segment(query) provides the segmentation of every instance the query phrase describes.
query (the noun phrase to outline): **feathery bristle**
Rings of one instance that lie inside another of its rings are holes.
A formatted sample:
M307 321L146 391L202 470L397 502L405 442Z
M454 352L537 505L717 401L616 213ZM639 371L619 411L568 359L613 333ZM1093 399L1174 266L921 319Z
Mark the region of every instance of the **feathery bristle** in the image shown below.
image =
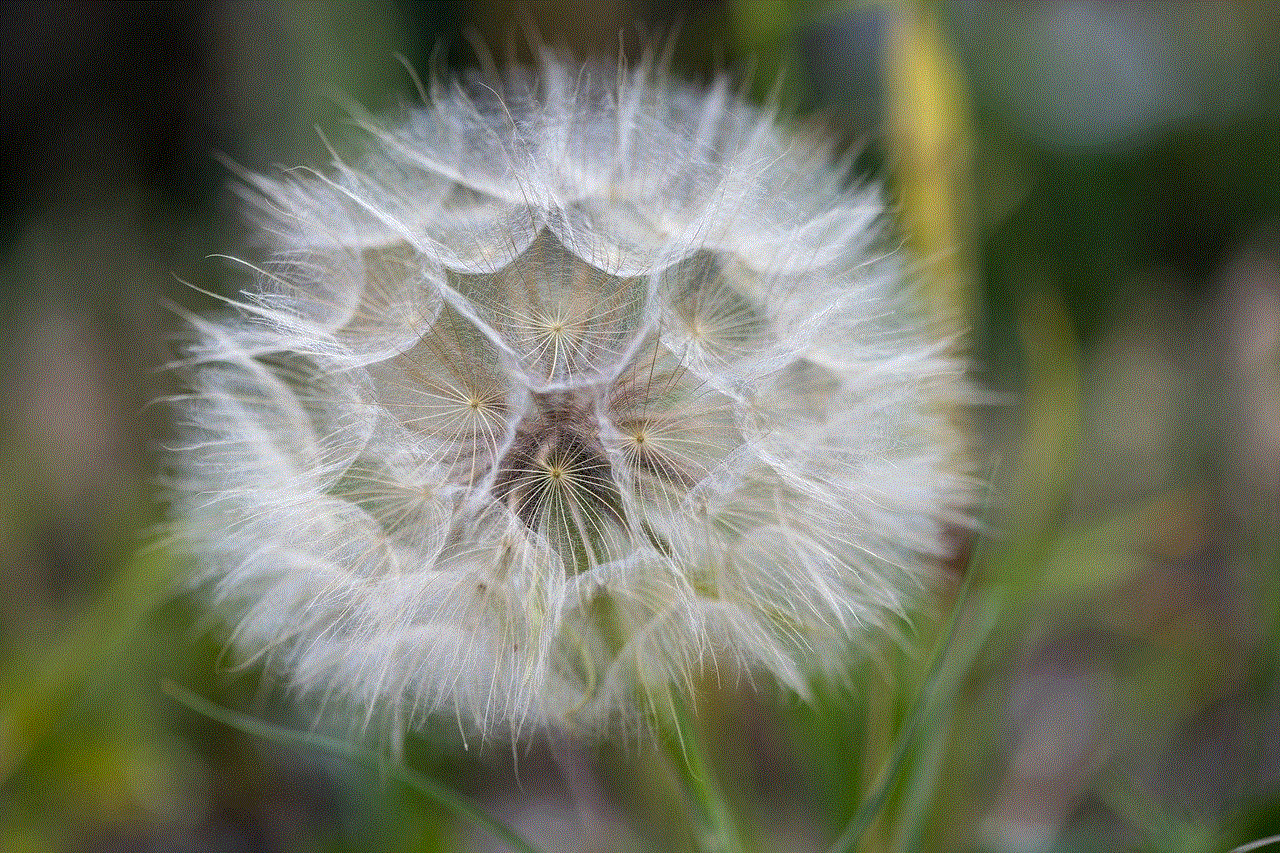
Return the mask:
M187 354L192 387L174 507L220 606L236 619L235 644L285 673L299 689L385 711L396 720L445 711L486 734L545 726L591 729L635 717L704 668L766 672L801 693L814 670L831 669L928 580L944 547L941 519L966 507L971 483L961 470L961 442L946 413L967 394L959 366L924 330L894 255L880 248L880 202L873 188L852 188L839 169L719 82L706 91L673 81L647 63L631 70L575 66L547 54L538 71L431 87L431 102L386 125L363 119L371 150L361 163L252 179L246 194L274 251L264 263L241 262L255 280L225 321L197 321L199 338Z

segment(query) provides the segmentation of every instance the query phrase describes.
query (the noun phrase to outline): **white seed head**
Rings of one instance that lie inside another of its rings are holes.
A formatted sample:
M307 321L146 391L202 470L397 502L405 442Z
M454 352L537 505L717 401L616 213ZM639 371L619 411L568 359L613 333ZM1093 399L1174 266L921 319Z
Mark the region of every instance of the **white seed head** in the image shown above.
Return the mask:
M621 72L544 57L537 71L434 86L426 107L409 109L399 124L365 123L372 149L360 164L250 178L247 192L273 250L229 318L195 323L175 507L221 608L235 618L235 644L284 673L296 688L410 720L442 711L487 734L545 726L589 729L632 718L703 670L768 673L801 693L815 670L831 669L926 582L944 549L943 524L968 498L949 408L966 392L958 368L912 309L896 256L881 249L877 192L850 185L843 169L719 83L705 90L674 82L648 64Z

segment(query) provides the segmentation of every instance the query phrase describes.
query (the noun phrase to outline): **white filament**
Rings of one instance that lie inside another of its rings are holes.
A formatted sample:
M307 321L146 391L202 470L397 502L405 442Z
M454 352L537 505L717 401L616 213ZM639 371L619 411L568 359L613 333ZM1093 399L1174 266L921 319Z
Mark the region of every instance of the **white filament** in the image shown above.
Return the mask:
M837 667L841 654L919 588L944 550L941 519L966 503L969 483L958 469L958 439L945 414L966 387L912 309L894 256L876 250L881 204L874 190L848 187L845 174L720 83L705 92L670 80L647 63L624 73L544 57L538 71L433 88L431 102L392 127L366 121L372 149L363 163L254 179L247 193L274 248L231 318L196 323L176 507L221 607L236 619L235 643L285 673L297 687L410 719L442 710L488 734L534 726L596 727L640 713L658 692L710 668L769 673L801 693L812 671Z

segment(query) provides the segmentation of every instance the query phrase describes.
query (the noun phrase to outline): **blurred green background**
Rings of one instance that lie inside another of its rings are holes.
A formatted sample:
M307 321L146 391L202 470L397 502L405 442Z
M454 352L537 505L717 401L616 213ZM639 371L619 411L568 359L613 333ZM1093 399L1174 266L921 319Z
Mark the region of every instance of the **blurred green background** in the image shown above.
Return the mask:
M271 747L196 715L160 692L166 678L253 715L305 728L274 683L226 658L222 628L183 593L184 560L156 543L163 514L154 497L167 416L151 402L171 389L161 366L177 323L162 299L203 311L214 305L176 280L231 294L241 283L208 254L242 249L248 238L215 151L253 169L327 160L316 126L339 145L358 145L335 95L385 109L413 92L395 52L422 69L470 62L467 32L501 52L528 26L579 54L637 55L651 34L675 31L674 68L695 80L750 64L759 97L776 87L796 123L818 123L856 147L860 168L888 183L904 245L933 281L928 296L966 328L975 379L992 397L972 418L986 457L1001 457L989 545L926 723L864 847L876 851L1222 851L1280 831L1280 17L1273 4L636 2L615 4L486 2L425 4L11 3L0 8L0 807L0 851L411 851L500 849L396 784L323 756ZM812 707L766 688L760 697L723 687L699 706L708 748L751 850L824 850L872 784L916 693L949 601L924 604L906 646L889 645L850 665L852 686L831 686ZM669 767L644 743L459 748L426 732L405 746L411 763L469 794L548 850L684 850L697 835Z

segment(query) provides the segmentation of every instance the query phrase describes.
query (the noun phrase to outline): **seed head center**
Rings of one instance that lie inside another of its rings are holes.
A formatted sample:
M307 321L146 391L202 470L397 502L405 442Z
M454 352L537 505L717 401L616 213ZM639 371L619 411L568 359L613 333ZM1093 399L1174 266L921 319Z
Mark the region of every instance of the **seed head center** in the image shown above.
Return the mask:
M608 519L619 523L622 516L621 501L606 451L599 435L599 424L593 397L572 393L557 392L534 395L533 405L519 425L511 447L501 461L493 487L494 497L506 503L526 525L535 530L574 529L584 521L593 529ZM555 489L560 498L549 500L547 489ZM579 539L586 534L574 533Z

